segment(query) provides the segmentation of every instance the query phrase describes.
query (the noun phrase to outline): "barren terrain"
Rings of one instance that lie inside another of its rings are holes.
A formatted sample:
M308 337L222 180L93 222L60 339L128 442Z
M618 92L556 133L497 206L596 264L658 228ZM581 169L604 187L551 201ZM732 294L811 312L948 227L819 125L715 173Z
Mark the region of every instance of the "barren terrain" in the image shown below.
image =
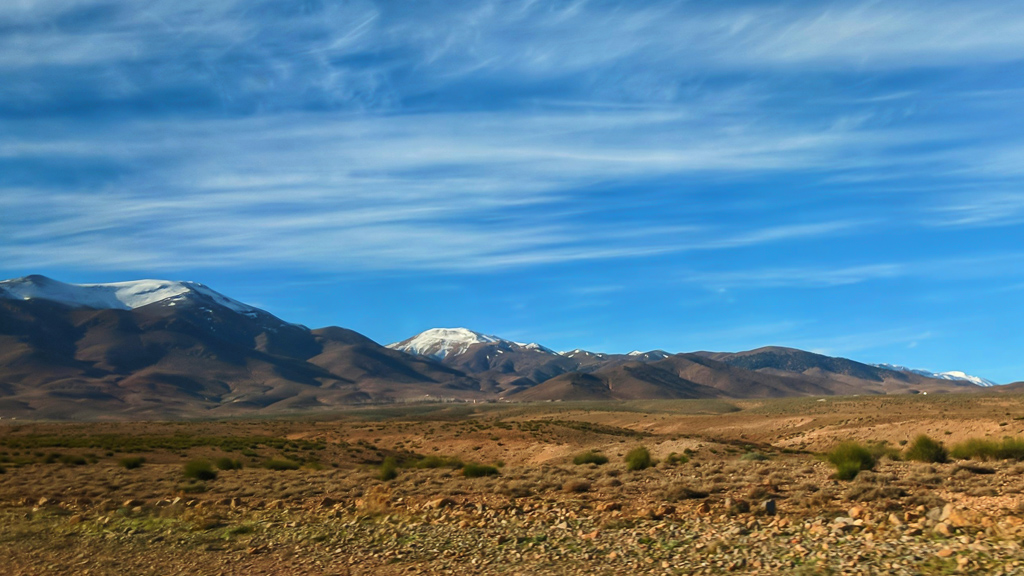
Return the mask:
M966 395L581 403L412 405L358 409L305 419L122 423L40 423L0 420L0 553L7 574L725 574L1024 574L1023 464L1010 460L927 463L904 460L904 445L922 433L951 446L969 439L1024 435L1024 397L995 394ZM835 480L833 467L820 455L847 439L857 439L879 453L877 464L848 481ZM657 464L642 470L628 470L624 457L639 445L648 448ZM185 468L201 459L217 477L186 477ZM572 459L588 450L608 458L607 464L574 464ZM493 466L493 470L460 467L464 462Z

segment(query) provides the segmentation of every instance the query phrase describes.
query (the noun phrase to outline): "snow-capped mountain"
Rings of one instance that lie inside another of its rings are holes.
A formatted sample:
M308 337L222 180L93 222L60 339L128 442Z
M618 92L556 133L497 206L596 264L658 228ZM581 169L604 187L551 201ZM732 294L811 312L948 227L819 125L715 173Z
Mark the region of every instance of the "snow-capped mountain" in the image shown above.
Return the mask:
M931 378L945 380L964 381L972 383L979 386L986 387L996 386L996 383L981 377L969 375L960 371L950 371L938 373L921 369L914 369L897 365L882 363L883 364L872 364L877 367L900 372L907 372Z
M455 356L465 353L473 346L479 344L497 344L497 353L528 351L539 352L547 354L554 354L552 350L535 343L519 343L480 333L464 328L434 328L423 332L403 341L390 344L388 348L402 351L411 354L430 357L440 360L450 356Z
M587 350L579 349L573 349L575 350L558 352L559 355L570 358L606 358L608 354L592 352Z
M659 350L612 354L576 350L558 353L536 343L523 344L462 328L432 329L385 348L353 331L334 326L314 330L285 322L262 310L227 297L199 283L153 280L99 284L67 284L38 275L0 282L0 386L4 395L3 416L50 418L107 418L112 414L169 416L305 409L366 402L433 399L533 401L550 400L689 398L729 398L878 393L964 392L994 383L959 372L935 373L889 365L877 367L792 349L769 347L745 352L672 354Z
M631 351L627 355L636 359L648 361L652 361L664 359L672 355L671 354L660 349L646 352L638 350Z
M160 302L172 305L177 301L189 298L202 298L239 313L249 315L257 314L263 311L222 295L200 283L162 280L144 280L98 284L72 284L60 282L40 275L33 275L0 282L0 298L19 300L29 300L36 299L52 301L76 308L132 310Z

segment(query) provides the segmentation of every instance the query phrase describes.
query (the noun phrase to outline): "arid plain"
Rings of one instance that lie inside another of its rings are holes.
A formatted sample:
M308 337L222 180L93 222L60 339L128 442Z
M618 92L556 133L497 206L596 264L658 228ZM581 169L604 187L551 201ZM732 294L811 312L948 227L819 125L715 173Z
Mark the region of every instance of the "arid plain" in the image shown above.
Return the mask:
M376 407L322 413L314 417L176 422L50 423L0 421L0 552L7 574L728 574L1024 574L1024 475L1016 454L963 456L965 441L1024 436L1024 396L985 393L964 395L832 397L765 400L694 400L601 403L445 404ZM872 452L872 461L851 480L840 480L825 453L852 439ZM922 433L953 450L945 463L908 460L908 451ZM636 462L639 446L648 450L651 462Z

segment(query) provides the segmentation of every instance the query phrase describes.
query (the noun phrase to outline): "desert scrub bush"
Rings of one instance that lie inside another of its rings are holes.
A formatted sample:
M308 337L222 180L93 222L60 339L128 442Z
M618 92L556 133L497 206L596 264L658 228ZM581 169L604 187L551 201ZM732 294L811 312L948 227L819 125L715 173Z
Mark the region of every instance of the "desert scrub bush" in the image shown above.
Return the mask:
M653 462L650 453L646 447L642 446L638 446L627 453L625 459L627 469L633 471L645 469L652 466Z
M217 468L221 470L237 470L243 467L242 463L238 460L233 459L226 457L222 457L217 459L216 459L214 463Z
M457 458L438 456L427 456L419 460L412 464L413 468L428 469L447 468L458 469L463 467L464 463Z
M972 477L975 475L983 475L996 474L996 469L984 466L966 464L960 464L955 467L954 476L959 478ZM1022 472L1011 470L1011 474L1019 474Z
M582 465L589 464L602 465L608 463L608 458L602 454L589 449L588 451L578 454L573 459L573 463L576 465Z
M564 492L575 493L581 493L588 492L591 488L591 484L589 480L581 478L574 479L571 479L564 483L562 488Z
M768 456L760 452L754 451L743 454L740 458L741 461L766 461L770 459Z
M139 468L145 463L146 459L143 457L134 456L136 457L125 457L120 459L118 463L123 468L130 470Z
M60 461L65 465L70 466L79 466L86 465L88 462L86 458L82 456L76 455L64 455L60 457Z
M853 483L843 496L846 500L854 502L868 502L883 499L894 499L906 496L906 491L899 487L858 481Z
M673 452L668 455L664 461L664 466L674 466L684 464L689 462L690 458L685 454L681 455Z
M680 483L676 483L666 489L663 495L664 499L670 502L674 502L691 499L700 499L708 497L709 491L694 488L686 484Z
M501 490L501 493L512 498L524 498L532 496L534 493L533 487L527 482L517 482L508 485Z
M207 491L207 487L205 483L200 481L196 481L194 482L178 486L178 490L184 493L188 494L192 494L203 493Z
M496 467L492 466L473 463L468 463L463 466L462 471L463 476L469 478L474 478L498 475L499 471Z
M826 455L826 459L836 468L836 478L842 480L853 480L861 470L871 470L875 464L875 458L866 447L855 441L845 441L838 445Z
M217 473L209 462L205 460L192 460L185 464L183 471L184 477L202 481L213 480L217 478Z
M953 458L960 459L993 460L1013 460L1020 461L1024 460L1024 439L1007 437L1000 441L983 439L970 439L956 445L951 449L950 454Z
M895 447L889 445L887 441L883 440L882 441L869 443L866 447L876 461L886 458L893 461L897 461L901 460L901 451Z
M943 443L937 441L923 434L917 436L913 442L907 449L904 456L908 460L929 463L943 463L947 461L948 453Z
M276 458L265 461L262 466L270 470L278 471L295 470L300 468L301 464L293 460L282 458Z
M398 474L397 470L398 466L397 460L392 456L385 458L380 468L378 478L382 481L389 481L397 478Z

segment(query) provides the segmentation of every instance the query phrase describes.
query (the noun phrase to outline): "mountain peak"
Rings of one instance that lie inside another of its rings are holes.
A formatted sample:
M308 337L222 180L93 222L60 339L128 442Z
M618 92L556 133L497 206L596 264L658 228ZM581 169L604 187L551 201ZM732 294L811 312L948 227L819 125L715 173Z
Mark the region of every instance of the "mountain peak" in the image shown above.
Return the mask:
M0 282L0 298L19 300L30 300L37 299L51 301L69 306L102 309L131 310L159 302L172 301L192 294L202 296L236 312L249 315L260 312L255 308L222 295L200 283L192 282L149 279L123 282L95 284L74 284L61 282L41 275L31 275Z
M972 383L979 386L986 387L996 386L998 385L994 382L984 378L967 374L961 371L934 372L923 369L915 369L904 366L884 363L880 364L873 364L877 367L889 370L911 373L931 378L943 380L963 381Z
M403 341L390 344L388 348L400 350L408 353L442 359L450 354L458 354L464 352L473 344L499 342L501 339L464 328L432 328Z
M454 356L464 353L472 346L478 344L498 344L545 353L554 354L550 349L535 343L520 343L473 331L466 328L433 328L425 331L406 340L388 345L387 347L418 355L432 357L440 360L450 355Z

